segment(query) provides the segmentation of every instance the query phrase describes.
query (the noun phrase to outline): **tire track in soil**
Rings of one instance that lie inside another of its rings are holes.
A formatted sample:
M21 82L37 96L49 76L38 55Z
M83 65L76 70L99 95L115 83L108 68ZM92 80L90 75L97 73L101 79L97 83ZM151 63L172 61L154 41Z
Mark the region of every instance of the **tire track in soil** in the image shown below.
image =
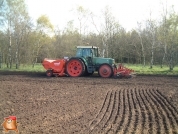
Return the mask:
M116 99L115 103L117 104L115 108L116 108L115 111L116 112L112 117L112 121L110 121L111 125L110 123L107 129L106 127L106 133L114 133L116 131L117 123L118 118L120 113L121 96L123 96L121 94L121 90L117 91L116 92Z
M148 111L146 112L150 113L148 115L149 121L148 125L149 123L149 128L151 128L147 131L151 134L153 133L153 124L155 121L155 114L153 110L154 109L151 104L149 100L150 98L147 96L145 91L143 90L142 89L143 99L146 100L145 104L147 105L147 109Z
M147 110L146 105L143 99L142 98L141 94L139 93L144 89L140 90L142 89L138 89L136 90L135 88L136 96L138 96L137 99L138 99L140 111L138 112L142 113L138 115L141 115L142 119L141 117L141 122L140 127L137 127L140 129L141 133L147 133L143 131L146 130L145 127L145 125L148 123L147 118L148 120L148 115L146 114Z
M142 127L141 122L144 122L142 120L144 116L142 112L141 113L142 110L141 109L142 105L141 107L141 102L139 100L139 96L137 94L137 90L140 90L138 89L134 89L134 95L136 99L136 105L137 103L136 107L137 105L136 112L136 113L138 117L135 123L136 123L134 126L134 131L132 132L137 133L138 133L138 131L142 130Z
M159 101L157 101L157 100L153 95L151 92L152 92L152 88L151 90L150 88L148 92L148 88L147 91L146 91L152 100L152 101L156 107L154 108L157 108L158 116L159 119L162 119L157 121L159 122L156 122L160 124L157 124L158 126L157 132L160 133L170 133L170 131L168 131L168 128L170 128L170 125L168 119L166 118L166 114L164 110L163 106L160 105Z
M177 119L178 113L176 109L168 100L165 96L160 93L158 89L138 89L134 88L136 89L125 89L108 91L104 100L102 106L100 110L96 116L92 121L89 126L90 128L90 133L124 133L122 134L131 133L151 133L149 134L156 133L171 133L175 134L178 133L178 126Z
M109 103L110 104L106 112L104 117L102 119L98 125L98 129L99 128L97 131L95 130L96 133L98 130L98 133L104 132L103 131L106 127L107 122L110 120L114 109L114 103L116 91L113 90L111 96Z
M134 118L130 119L133 121L132 125L133 123L132 127L133 128L129 130L131 130L130 134L132 131L132 133L136 130L138 123L137 124L138 120L139 117L138 116L140 115L136 114L137 108L136 98L135 93L135 89L131 89L131 95L133 106L133 116L132 117Z
M118 133L120 131L121 127L124 122L124 120L126 116L126 107L125 103L126 97L126 92L125 88L124 91L123 89L121 93L123 94L121 101L121 105L122 103L120 111L121 109L122 113L120 114L121 120L116 121L118 122L118 127L117 125L116 132L114 133Z
M130 89L127 93L129 94L127 94L128 96L128 104L130 113L128 117L128 123L126 125L125 129L123 131L124 134L130 133L130 130L132 133L133 127L131 124L135 124L132 122L136 119L132 116L135 115L135 108L136 110L135 105L133 102L134 101L133 98L133 94L131 90Z
M107 133L109 133L109 131L111 131L115 118L116 118L119 105L119 97L120 99L119 95L120 93L119 92L121 91L115 91L114 98L113 110L112 111L109 118L105 124L104 123L104 128Z
M171 122L170 123L170 125L168 126L172 126L168 128L170 128L173 128L171 129L169 129L171 132L172 129L172 131L173 134L177 134L178 132L177 117L175 114L174 110L172 109L171 109L170 105L168 105L165 103L164 102L161 98L156 92L157 92L157 90L155 91L156 90L151 90L151 92L150 92L152 95L156 100L160 106L163 110L164 114L165 112L166 119L167 117L169 121L165 121L165 123ZM168 132L168 129L167 127L166 129ZM164 125L167 126L167 124Z
M163 102L167 104L166 105L170 107L171 108L171 112L172 110L178 117L178 111L168 100L165 96L161 94L161 92L157 89L155 92L155 94L159 96L161 99L162 97ZM177 121L177 123L178 123L178 122Z
M152 107L153 113L155 116L154 117L154 121L152 125L153 125L153 130L155 133L159 133L159 132L161 128L160 124L161 120L160 122L161 117L159 115L157 103L152 97L150 94L150 90L152 89L146 89L145 92L146 90L146 95L147 95L149 99L148 102L150 102L150 106Z
M143 96L143 88L142 90L138 90L138 94L140 98L140 102L142 103L143 111L140 111L144 113L143 116L142 128L145 128L141 130L141 133L148 133L149 127L149 121L150 123L153 119L152 120L152 116L148 116L151 115L151 112L146 102L145 103L145 98Z
M91 123L90 126L90 130L93 130L97 125L100 121L101 118L103 118L105 112L108 106L109 100L111 95L111 91L108 91L102 106L99 112L95 118Z
M151 113L152 109L151 111L148 104L150 103L145 101L146 99L143 91L144 89L141 90L139 90L138 93L141 99L141 100L143 103L144 108L145 112L145 120L144 118L145 123L143 123L143 126L144 130L142 130L142 133L148 133L153 133L152 129L151 130L150 132L149 132L149 128L152 128L152 123L151 125L150 121L151 123L153 121L153 117Z
M105 100L102 106L102 108L98 114L96 118L96 120L95 120L91 123L90 127L91 133L92 131L96 132L99 132L101 130L102 132L107 121L110 120L112 114L111 114L113 110L115 98L116 91L112 90L113 91L108 91L108 96Z

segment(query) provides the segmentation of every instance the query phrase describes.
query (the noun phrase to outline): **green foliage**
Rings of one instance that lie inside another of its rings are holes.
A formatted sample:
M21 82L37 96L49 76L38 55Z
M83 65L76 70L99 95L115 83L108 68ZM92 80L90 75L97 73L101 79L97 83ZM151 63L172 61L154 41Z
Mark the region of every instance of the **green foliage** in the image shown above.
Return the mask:
M124 66L130 69L132 69L137 73L135 74L144 75L178 75L178 66L175 67L173 71L172 69L170 72L169 66L165 66L161 68L161 67L157 65L158 66L153 66L153 68L150 68L149 64L148 66L147 64L144 68L144 66L140 64L124 64Z
M49 16L44 15L40 16L37 20L37 24L39 27L40 28L44 28L53 29L53 25L51 23L49 18L47 17Z
M21 71L24 72L22 71L27 72L45 72L45 70L42 65L42 64L39 63L34 66L36 67L31 67L33 66L28 64L28 65L23 64L21 65L20 65L19 69L16 69L14 64L11 69L8 68L4 66L3 68L0 68L0 71L19 71L17 72Z

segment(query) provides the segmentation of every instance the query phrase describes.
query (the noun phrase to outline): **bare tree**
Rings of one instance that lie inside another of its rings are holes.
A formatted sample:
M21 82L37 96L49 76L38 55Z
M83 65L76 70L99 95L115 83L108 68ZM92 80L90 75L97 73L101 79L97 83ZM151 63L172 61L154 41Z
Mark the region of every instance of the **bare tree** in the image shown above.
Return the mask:
M154 51L155 51L157 36L156 38L157 34L157 28L156 23L153 19L152 21L151 14L151 13L150 11L150 16L149 20L146 21L147 36L149 39L151 46L151 55L150 64L150 68L152 68L154 63Z
M169 66L170 70L174 70L173 69L175 65L175 59L176 61L175 57L175 53L177 53L178 47L178 43L177 45L178 39L177 40L178 33L178 29L177 31L178 27L178 15L175 13L173 13L170 18L169 21L170 26L169 31L170 29L169 33L170 41L169 56Z
M136 23L138 24L138 28L137 32L140 40L141 47L143 59L143 66L145 67L146 62L145 59L145 49L143 44L142 33L141 23Z
M84 40L82 36L83 35L85 35L86 29L88 27L87 24L89 16L89 11L86 9L83 8L85 7L79 6L77 8L77 15L79 22L79 27L80 41L81 46L83 43L82 41Z
M168 42L167 44L168 40L168 35L167 37L168 33L168 29L169 29L167 21L168 13L167 4L167 0L165 4L165 6L162 2L163 7L162 5L163 9L162 7L163 11L162 15L162 19L161 24L162 22L160 29L161 29L159 33L160 33L160 40L159 40L161 44L162 46L163 44L163 48L164 52L162 58L161 64L161 68L162 68L164 63L165 63L165 60L167 56L167 48Z

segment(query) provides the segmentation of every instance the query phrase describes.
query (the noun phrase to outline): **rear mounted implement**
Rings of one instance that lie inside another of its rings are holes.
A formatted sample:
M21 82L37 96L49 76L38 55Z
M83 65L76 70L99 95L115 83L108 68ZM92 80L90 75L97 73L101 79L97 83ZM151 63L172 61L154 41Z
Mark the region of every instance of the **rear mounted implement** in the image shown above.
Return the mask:
M136 73L135 75L134 70L130 69L129 69L125 67L121 64L119 64L118 69L115 65L114 70L114 78L131 78L136 76Z

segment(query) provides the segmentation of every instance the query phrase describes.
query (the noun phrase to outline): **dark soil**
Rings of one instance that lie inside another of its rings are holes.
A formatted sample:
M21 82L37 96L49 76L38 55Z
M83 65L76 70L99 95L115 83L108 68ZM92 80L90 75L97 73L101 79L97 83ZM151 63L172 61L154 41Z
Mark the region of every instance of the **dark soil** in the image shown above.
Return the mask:
M146 134L159 133L167 133L174 134L178 133L178 77L143 76L139 76L129 79L106 79L95 76L91 77L80 77L76 78L68 77L53 77L49 78L43 73L28 73L22 72L16 73L6 72L0 74L0 123L3 123L5 117L12 115L17 116L17 121L20 125L18 127L20 134L69 134L76 133L85 134L110 133L112 134L117 133L121 133L125 134L130 133L142 133ZM0 128L0 134L3 130L2 126ZM12 131L8 133L16 133Z

